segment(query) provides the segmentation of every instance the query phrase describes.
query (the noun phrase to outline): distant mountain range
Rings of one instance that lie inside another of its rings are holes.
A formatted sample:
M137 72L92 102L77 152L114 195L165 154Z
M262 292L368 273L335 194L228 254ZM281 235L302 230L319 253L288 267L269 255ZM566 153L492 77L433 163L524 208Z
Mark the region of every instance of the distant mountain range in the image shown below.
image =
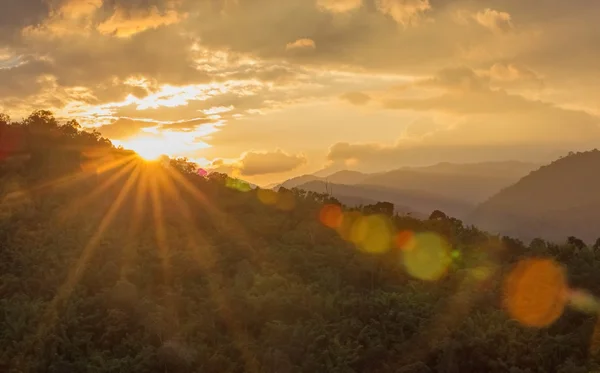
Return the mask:
M304 175L286 181L278 185L290 189L296 187L302 189L331 194L342 202L351 198L354 203L348 205L367 204L383 200L394 203L398 212L409 213L418 216L428 216L433 210L438 209L457 217L462 217L470 213L476 205L505 187L514 183L533 170L540 166L536 164L513 161L506 162L492 162L465 164L442 163L427 167L407 167L387 172L368 174L355 171L340 171L325 177L313 175Z
M600 151L595 150L587 152L570 154L544 166L517 161L464 164L442 163L428 167L403 168L387 172L369 174L353 171L341 171L327 176L305 175L285 181L280 186L331 194L345 204L352 206L372 204L379 201L393 202L397 213L426 218L435 209L491 232L519 238L526 241L539 237L554 242L563 242L572 235L592 244L600 235Z

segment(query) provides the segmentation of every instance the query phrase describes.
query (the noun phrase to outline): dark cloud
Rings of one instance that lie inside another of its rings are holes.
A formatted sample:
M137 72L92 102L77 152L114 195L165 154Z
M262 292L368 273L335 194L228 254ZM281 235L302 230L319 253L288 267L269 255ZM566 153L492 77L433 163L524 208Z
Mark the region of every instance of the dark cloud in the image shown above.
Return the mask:
M50 11L49 2L40 0L2 0L0 15L0 47L17 43L22 29L26 27L40 24L48 15Z
M0 95L2 99L11 98L25 98L39 93L49 86L48 82L42 80L43 75L48 73L51 67L49 63L45 61L33 60L23 60L17 65L11 68L0 69Z

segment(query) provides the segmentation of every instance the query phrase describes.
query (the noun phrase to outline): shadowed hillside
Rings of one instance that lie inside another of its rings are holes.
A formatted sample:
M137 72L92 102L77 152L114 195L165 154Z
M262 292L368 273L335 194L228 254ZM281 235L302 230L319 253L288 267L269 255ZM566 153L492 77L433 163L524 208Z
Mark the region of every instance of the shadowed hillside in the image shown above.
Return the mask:
M567 236L573 235L581 238L588 242L593 242L600 234L600 199L600 150L571 154L537 170L511 186L506 188L479 206L468 220L485 229L527 239L539 237L557 241L564 241Z

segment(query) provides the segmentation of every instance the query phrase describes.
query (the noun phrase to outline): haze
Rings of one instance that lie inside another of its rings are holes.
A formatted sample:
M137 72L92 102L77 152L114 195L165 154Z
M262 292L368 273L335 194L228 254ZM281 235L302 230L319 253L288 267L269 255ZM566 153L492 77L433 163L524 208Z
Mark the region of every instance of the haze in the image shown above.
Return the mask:
M0 111L19 119L39 108L49 109L60 118L77 118L84 126L95 127L115 144L133 149L149 159L162 154L185 157L211 170L227 172L261 186L327 168L377 172L405 166L424 166L443 161L460 162L515 160L546 163L569 151L592 149L600 139L598 71L600 27L595 23L600 3L587 1L457 0L165 0L136 1L114 0L2 0L0 19Z

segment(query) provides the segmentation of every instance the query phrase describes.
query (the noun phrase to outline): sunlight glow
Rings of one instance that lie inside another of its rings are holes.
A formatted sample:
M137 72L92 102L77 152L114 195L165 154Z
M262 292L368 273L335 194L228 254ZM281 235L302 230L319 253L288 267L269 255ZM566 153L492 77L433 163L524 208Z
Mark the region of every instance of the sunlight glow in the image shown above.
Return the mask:
M200 149L208 148L209 145L196 139L196 136L200 136L195 132L186 133L168 132L164 132L159 134L143 134L139 136L130 138L122 141L118 140L113 141L116 145L120 145L127 149L133 150L146 160L157 160L161 155L176 156ZM207 128L200 133L206 133Z
M133 150L145 159L148 160L155 160L159 158L163 153L164 148L162 142L159 138L151 137L140 137L127 141L124 146Z

